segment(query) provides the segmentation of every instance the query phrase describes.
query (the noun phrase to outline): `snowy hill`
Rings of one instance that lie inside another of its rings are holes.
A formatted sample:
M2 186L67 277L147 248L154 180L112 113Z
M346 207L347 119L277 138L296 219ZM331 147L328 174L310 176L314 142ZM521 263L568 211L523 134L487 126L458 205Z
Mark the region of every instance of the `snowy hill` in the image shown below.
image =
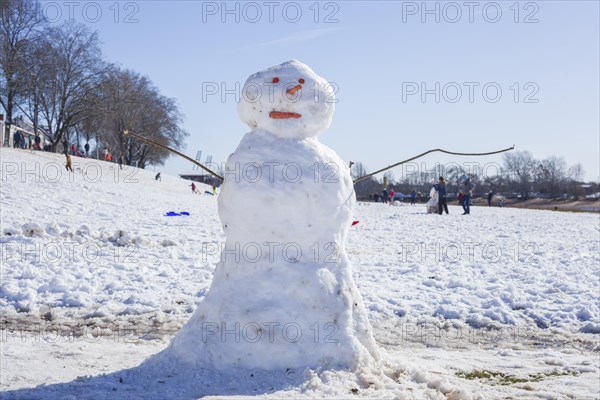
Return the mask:
M2 227L4 280L0 293L0 304L4 312L10 316L26 313L30 316L52 314L51 318L69 318L114 317L118 315L138 315L150 312L185 312L186 307L193 307L197 292L210 282L212 262L200 260L200 242L208 240L219 240L222 233L216 214L216 197L192 194L189 181L163 175L161 181L155 181L155 172L125 166L121 171L116 163L72 157L75 173L67 172L64 166L64 155L2 149ZM170 211L188 211L190 216L168 217L163 215ZM181 282L173 293L166 290L175 280ZM211 189L205 185L198 184L198 192ZM202 264L207 271L198 277L198 269ZM205 276L205 285L197 285L201 276Z
M73 157L74 174L65 171L63 155L2 148L0 152L2 169L0 199L2 262L0 300L2 315L1 398L55 398L78 394L86 398L110 398L118 389L120 398L195 398L204 395L242 395L269 394L274 397L346 397L352 395L375 397L438 398L560 397L597 398L599 391L598 335L600 331L599 287L600 271L600 221L595 214L475 207L470 216L462 216L457 206L450 206L450 216L426 215L424 205L408 207L359 202L354 219L361 222L350 230L348 248L356 282L365 302L377 341L398 373L392 380L367 382L345 372L285 371L281 374L251 373L254 378L182 371L173 364L165 368L171 376L147 383L119 370L132 367L167 345L170 338L191 315L209 287L224 237L214 196L192 194L188 181L163 175L161 181L154 181L155 172ZM114 374L72 382L78 375ZM190 216L164 216L168 212L188 211ZM37 384L58 385L29 389ZM211 188L198 184L200 193ZM502 376L515 378L499 383ZM126 385L119 390L120 378ZM121 329L128 331L125 341Z

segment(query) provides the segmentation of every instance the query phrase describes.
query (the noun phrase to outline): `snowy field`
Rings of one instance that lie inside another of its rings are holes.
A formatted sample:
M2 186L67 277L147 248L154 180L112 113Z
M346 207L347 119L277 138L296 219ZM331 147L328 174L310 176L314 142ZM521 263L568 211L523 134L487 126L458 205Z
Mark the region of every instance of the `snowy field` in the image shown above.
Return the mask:
M163 175L161 181L154 181L155 172L73 157L75 174L65 172L63 155L8 149L1 149L1 242L2 258L0 297L1 322L0 385L2 399L130 399L169 398L192 399L204 396L238 396L332 398L357 397L435 399L595 399L600 397L600 220L598 214L478 207L465 217L456 205L444 216L426 214L424 205L414 206L358 203L354 219L360 222L350 229L348 248L356 282L366 304L376 340L386 357L387 372L372 376L342 371L237 371L226 374L206 370L188 371L169 364L161 372L137 366L149 356L163 349L206 295L224 238L215 197L203 193L211 188L198 184L200 194L192 194L188 181ZM188 211L190 216L165 217L165 213Z

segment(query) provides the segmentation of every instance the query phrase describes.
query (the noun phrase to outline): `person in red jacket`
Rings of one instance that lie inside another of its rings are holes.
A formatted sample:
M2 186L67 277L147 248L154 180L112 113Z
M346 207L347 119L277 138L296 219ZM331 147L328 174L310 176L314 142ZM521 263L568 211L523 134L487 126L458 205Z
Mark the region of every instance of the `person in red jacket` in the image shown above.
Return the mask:
M195 194L196 192L196 187L195 183L192 182L191 186L190 184L193 193Z

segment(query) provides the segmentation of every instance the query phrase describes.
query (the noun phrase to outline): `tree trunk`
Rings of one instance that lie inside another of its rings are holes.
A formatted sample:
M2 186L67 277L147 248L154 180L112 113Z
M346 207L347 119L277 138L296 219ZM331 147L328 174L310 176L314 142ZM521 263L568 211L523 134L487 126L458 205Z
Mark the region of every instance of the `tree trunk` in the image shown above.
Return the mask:
M13 117L14 98L14 94L10 90L7 96L6 112L5 135L5 145L8 146L10 142L10 129L12 125L13 120L12 115Z

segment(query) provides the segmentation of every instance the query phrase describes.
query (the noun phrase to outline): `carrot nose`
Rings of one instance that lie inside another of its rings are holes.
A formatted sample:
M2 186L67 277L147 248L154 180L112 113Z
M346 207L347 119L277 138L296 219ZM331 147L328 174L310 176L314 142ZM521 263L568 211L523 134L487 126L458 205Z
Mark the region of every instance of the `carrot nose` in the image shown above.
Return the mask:
M302 89L302 86L299 84L297 84L297 85L291 88L286 91L288 95L293 95L298 91Z

